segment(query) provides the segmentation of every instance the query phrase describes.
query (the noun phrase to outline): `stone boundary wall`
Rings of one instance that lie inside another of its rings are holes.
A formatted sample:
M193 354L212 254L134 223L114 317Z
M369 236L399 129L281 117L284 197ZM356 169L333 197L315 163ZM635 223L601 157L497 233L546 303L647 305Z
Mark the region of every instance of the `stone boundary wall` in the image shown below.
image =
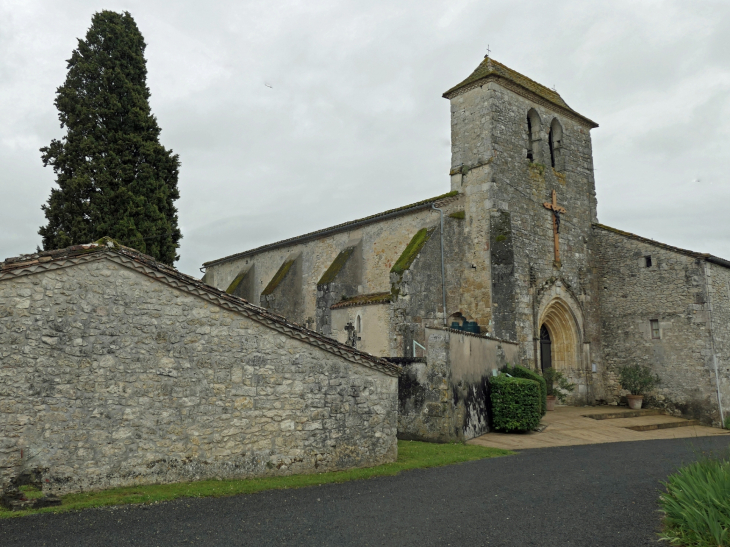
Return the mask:
M104 257L0 280L0 487L25 473L34 472L41 477L45 492L61 493L134 484L316 472L380 464L396 459L397 378L271 329L262 323Z
M490 420L489 387L488 382L494 371L509 363L515 363L519 355L519 344L476 335L471 335L447 329L426 329L427 350L424 362L405 363L399 383L399 438L439 442L458 442L470 439L488 432Z

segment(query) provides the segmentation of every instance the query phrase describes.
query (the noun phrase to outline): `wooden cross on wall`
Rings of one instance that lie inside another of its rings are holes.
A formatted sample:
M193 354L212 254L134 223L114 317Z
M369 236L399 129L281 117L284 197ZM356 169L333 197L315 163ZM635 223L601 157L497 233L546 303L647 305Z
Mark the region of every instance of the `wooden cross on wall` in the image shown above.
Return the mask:
M565 214L566 210L557 204L557 197L556 192L553 188L552 193L552 202L546 202L542 205L547 209L552 211L553 215L554 252L555 262L558 267L560 266L559 232L560 226L560 214Z

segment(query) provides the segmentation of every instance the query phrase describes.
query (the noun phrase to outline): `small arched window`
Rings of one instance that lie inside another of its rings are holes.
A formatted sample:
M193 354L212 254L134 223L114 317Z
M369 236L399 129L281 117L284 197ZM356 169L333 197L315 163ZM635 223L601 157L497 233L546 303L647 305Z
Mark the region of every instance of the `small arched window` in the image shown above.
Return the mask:
M551 164L554 169L558 171L564 171L564 161L562 145L563 137L563 130L559 121L556 118L552 121L549 133L549 145L551 157Z
M530 109L527 115L527 158L533 162L540 162L542 158L541 149L541 121L536 109Z
M361 318L358 314L356 322L357 332L361 334L362 330Z

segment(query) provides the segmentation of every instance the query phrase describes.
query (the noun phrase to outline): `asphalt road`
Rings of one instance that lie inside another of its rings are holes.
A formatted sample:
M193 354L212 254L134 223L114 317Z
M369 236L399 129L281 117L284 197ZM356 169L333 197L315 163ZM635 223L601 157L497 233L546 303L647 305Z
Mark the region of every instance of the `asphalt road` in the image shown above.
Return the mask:
M696 459L699 450L728 449L727 438L710 437L697 439L661 440L527 450L515 456L491 459L439 468L412 471L396 476L295 490L276 491L218 499L189 499L155 505L102 509L56 515L50 514L0 521L0 547L23 546L171 546L308 545L487 546L600 546L633 547L658 544L655 537L661 523L657 502L662 480L680 465Z

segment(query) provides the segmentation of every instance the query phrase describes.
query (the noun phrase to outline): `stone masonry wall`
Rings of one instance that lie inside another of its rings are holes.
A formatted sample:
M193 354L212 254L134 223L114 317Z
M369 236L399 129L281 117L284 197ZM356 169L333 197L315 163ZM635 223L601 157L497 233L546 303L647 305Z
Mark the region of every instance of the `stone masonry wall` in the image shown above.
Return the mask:
M592 362L601 370L600 341L599 307L591 298L592 269L589 244L592 223L596 220L596 201L589 125L545 104L491 81L451 98L452 124L452 187L461 189L466 197L466 219L472 246L466 253L479 258L474 275L488 274L493 300L497 294L501 300L489 303L487 288L476 292L490 308L483 313L485 317L500 319L499 334L491 325L489 331L511 339L513 335L521 347L520 363L532 368L538 368L539 309L545 304L545 298L552 295L551 288L559 281L572 306L580 310L584 320L577 328L581 335L580 359L566 372L570 378L580 384L581 395L590 400L601 388L592 386L593 378L589 372ZM509 226L509 234L498 234L491 240L493 245L501 235L511 239L512 258L495 271L490 254L490 220L497 217L499 226ZM555 264L551 213L542 204L551 201L551 191L556 190L558 203L568 211L561 219L560 232L561 264ZM555 118L563 126L561 171L551 168L548 129ZM535 158L532 162L527 156L529 146L527 116L532 108L538 113L541 123L533 129ZM511 316L515 319L513 329L504 321ZM495 305L501 307L495 317Z
M648 403L719 426L719 416L710 331L710 311L706 286L705 264L703 260L643 241L633 239L597 226L594 230L601 276L600 296L603 350L606 365L605 380L608 400L616 400L623 394L618 383L618 370L621 366L639 364L648 366L661 377L661 381ZM713 268L714 324L721 328L716 335L721 356L722 384L726 394L728 383L727 326L720 327L728 316L727 268ZM659 338L652 338L651 320L658 320ZM646 257L651 257L651 266L647 266Z
M219 477L229 478L325 471L384 463L396 459L397 378L280 333L256 321L104 258L83 264L0 281L0 485L25 471L36 470L42 475L44 489L56 493L143 483L161 483Z

